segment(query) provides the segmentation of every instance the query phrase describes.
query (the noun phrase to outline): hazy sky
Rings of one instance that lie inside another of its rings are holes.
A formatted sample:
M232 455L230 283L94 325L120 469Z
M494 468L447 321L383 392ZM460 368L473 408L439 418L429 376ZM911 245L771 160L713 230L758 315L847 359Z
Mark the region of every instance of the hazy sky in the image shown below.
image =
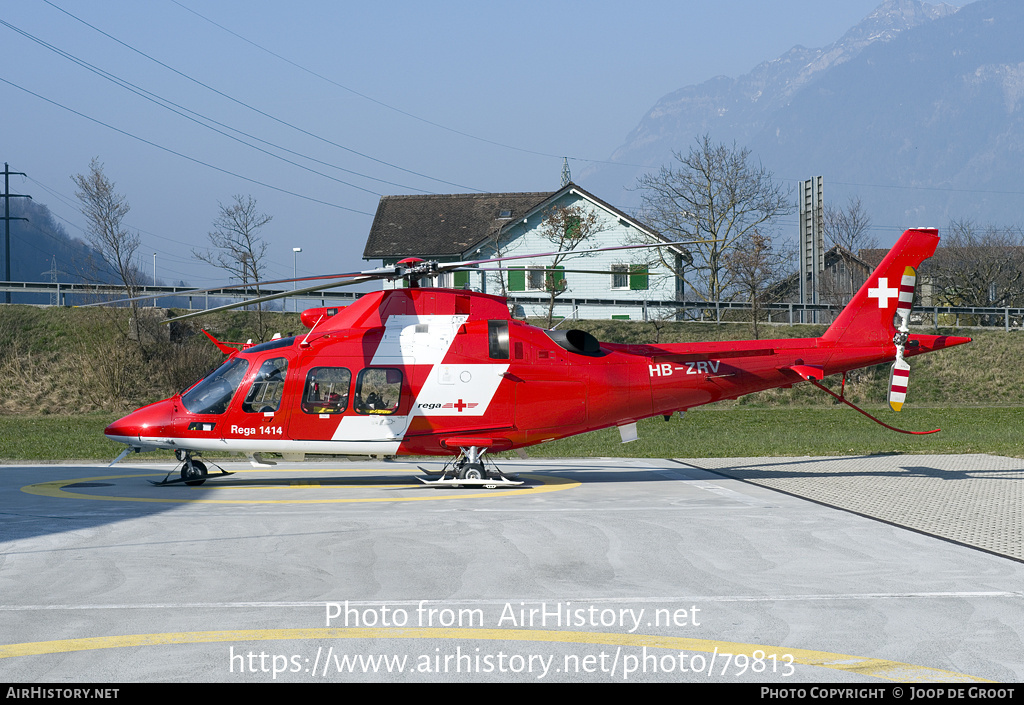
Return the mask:
M380 196L391 194L556 190L564 155L577 175L593 160L606 159L657 100L673 90L720 75L737 76L799 44L812 48L828 45L879 6L878 0L674 0L670 1L362 2L223 0L8 0L0 13L4 65L0 72L0 160L28 177L13 177L10 188L50 207L74 238L84 235L71 178L97 156L133 208L126 223L142 233L141 269L151 273L154 251L160 280L205 285L227 280L221 273L193 259L192 249L208 246L207 234L219 208L236 194L253 195L261 210L275 217L262 233L270 246L270 278L291 276L294 246L300 275L363 269L362 250ZM132 84L133 93L99 74Z

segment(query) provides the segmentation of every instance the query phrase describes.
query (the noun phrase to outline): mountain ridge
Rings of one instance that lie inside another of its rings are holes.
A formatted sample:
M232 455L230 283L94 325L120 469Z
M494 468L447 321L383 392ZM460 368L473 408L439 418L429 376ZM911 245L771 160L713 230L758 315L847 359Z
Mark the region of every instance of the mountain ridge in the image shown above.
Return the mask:
M610 159L635 168L598 166L581 173L580 184L628 209L637 207L636 177L646 170L671 163L673 151L686 153L699 135L708 134L715 141L749 147L757 158L781 179L793 182L824 174L826 200L843 206L850 195L863 199L884 240L892 240L901 229L922 224L943 225L951 218L970 218L986 222L1019 220L1020 199L1003 198L1015 179L1024 144L1021 116L1024 105L1024 51L1014 39L1024 28L1024 9L1009 0L979 0L961 8L912 0L888 0L833 43L818 50L797 46L735 79L721 76L673 91L657 101Z

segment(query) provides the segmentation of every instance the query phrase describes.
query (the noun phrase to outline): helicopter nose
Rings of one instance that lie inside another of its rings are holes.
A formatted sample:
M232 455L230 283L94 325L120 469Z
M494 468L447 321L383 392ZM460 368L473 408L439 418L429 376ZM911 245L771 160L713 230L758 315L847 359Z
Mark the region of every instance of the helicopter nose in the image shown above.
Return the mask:
M130 444L138 443L141 437L150 437L164 435L169 432L173 418L173 402L169 400L164 400L139 409L109 425L104 432L107 437L114 441Z

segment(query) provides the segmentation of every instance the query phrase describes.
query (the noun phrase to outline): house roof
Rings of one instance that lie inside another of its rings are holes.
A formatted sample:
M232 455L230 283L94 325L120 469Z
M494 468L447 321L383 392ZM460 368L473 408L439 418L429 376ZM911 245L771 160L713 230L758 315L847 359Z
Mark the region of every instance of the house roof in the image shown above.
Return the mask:
M877 251L860 249L859 255L855 255L841 246L835 245L824 254L824 264L826 269L833 267L838 261L843 260L849 264L862 270L864 276L869 275L875 267L868 259L864 257L865 253L872 253ZM794 272L780 280L768 289L767 294L768 298L779 300L794 293L799 291L800 273ZM889 250L877 250L884 254Z
M872 269L877 268L883 258L889 253L889 249L876 249L860 249L858 253L859 258L868 266Z
M363 253L363 259L377 259L406 256L459 257L471 247L515 219L521 218L532 209L552 196L556 192L536 192L532 193L510 193L385 196L381 198Z
M556 192L385 196L381 198L363 253L363 259L386 259L413 256L436 258L460 258L504 228L521 220L567 192L572 191L654 237L665 239L658 233L611 205L571 182Z

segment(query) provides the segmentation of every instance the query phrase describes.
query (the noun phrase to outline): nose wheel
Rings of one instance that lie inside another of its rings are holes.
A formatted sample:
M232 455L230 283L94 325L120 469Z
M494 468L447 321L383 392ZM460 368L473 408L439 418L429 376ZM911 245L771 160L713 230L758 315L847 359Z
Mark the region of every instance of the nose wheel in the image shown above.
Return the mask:
M153 485L160 486L183 484L190 486L199 486L204 484L209 477L218 477L234 474L224 470L218 466L214 465L219 472L211 475L208 469L207 464L197 458L193 458L191 452L176 450L175 457L183 463L177 470L178 478L171 479L176 470L171 470L161 482L150 481Z
M201 460L194 460L187 458L181 469L180 474L181 480L188 486L198 486L206 482L208 472L206 465Z

